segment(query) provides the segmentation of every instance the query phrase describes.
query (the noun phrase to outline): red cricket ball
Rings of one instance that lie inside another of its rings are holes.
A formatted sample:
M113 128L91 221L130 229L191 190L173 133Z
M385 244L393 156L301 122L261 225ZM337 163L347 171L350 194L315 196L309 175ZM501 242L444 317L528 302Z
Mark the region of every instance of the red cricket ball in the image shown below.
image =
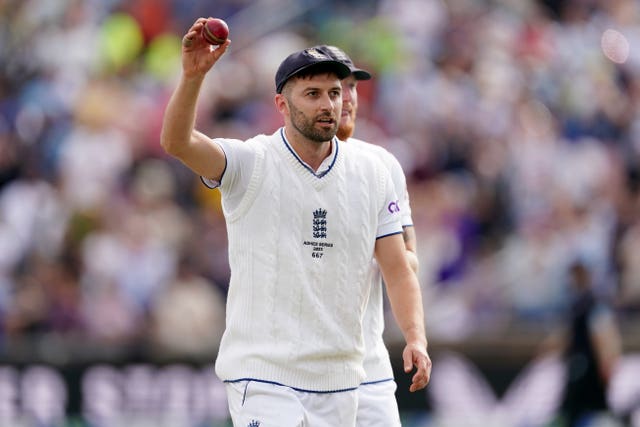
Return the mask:
M202 29L202 36L207 43L214 45L219 45L225 42L229 34L229 29L227 24L224 20L217 18L209 18L205 24Z

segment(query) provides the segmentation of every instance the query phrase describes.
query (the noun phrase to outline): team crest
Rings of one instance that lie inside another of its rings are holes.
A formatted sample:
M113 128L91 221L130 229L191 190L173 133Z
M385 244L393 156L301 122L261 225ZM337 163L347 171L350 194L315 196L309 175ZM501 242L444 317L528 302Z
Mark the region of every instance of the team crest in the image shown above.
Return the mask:
M327 239L327 221L326 219L327 215L327 211L323 209L319 208L313 212L313 238Z
M248 426L246 427L259 427L261 423L259 421L253 420L248 424Z

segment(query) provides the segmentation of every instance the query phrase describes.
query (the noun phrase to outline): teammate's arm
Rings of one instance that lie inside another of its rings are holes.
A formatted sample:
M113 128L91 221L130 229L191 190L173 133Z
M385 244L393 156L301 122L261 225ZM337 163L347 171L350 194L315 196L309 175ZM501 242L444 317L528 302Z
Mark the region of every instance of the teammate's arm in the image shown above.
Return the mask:
M182 39L182 74L178 84L169 101L164 116L161 134L161 144L166 152L179 159L197 174L204 177L216 180L220 179L225 167L226 161L223 150L212 140L195 129L196 107L199 94L206 74L220 57L224 54L230 42L229 39L218 48L213 50L201 37L200 31L206 19L199 17Z
M404 371L408 373L415 367L416 371L413 376L410 391L414 392L425 387L429 381L431 369L431 361L427 351L427 342L424 324L424 315L421 292L417 276L410 267L403 239L399 233L377 239L375 247L375 257L382 273L391 307L399 327L402 332L406 342L406 346L403 352Z
M417 254L417 242L415 230L411 216L411 212L409 196L405 174L400 163L394 155L384 149L384 154L383 159L390 172L391 180L397 196L401 196L399 201L401 208L400 214L403 227L403 237L405 244L406 254L412 270L417 274L419 266Z
M403 238L404 240L407 259L412 270L417 274L419 266L419 263L417 255L417 241L414 226L403 226Z

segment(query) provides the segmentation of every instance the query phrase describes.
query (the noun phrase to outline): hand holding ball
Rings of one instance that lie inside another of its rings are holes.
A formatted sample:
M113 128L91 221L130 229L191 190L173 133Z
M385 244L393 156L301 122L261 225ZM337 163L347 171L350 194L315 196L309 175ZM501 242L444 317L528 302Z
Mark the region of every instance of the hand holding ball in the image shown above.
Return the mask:
M224 20L216 18L209 18L202 28L202 36L207 43L214 45L220 45L224 43L228 37L229 33L229 29L228 26Z

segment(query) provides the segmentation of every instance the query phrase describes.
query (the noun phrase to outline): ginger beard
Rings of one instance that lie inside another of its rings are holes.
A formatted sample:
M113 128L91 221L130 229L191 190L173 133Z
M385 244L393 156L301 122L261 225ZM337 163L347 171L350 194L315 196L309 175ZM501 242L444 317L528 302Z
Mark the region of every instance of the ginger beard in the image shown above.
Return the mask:
M355 121L357 110L352 104L347 110L343 104L342 116L341 116L337 133L336 135L339 139L344 141L353 136L355 128Z
M341 115L338 130L336 135L339 139L344 141L353 136L355 128L355 123L358 107L357 88L357 82L353 76L345 78L342 82L343 96L343 102Z

